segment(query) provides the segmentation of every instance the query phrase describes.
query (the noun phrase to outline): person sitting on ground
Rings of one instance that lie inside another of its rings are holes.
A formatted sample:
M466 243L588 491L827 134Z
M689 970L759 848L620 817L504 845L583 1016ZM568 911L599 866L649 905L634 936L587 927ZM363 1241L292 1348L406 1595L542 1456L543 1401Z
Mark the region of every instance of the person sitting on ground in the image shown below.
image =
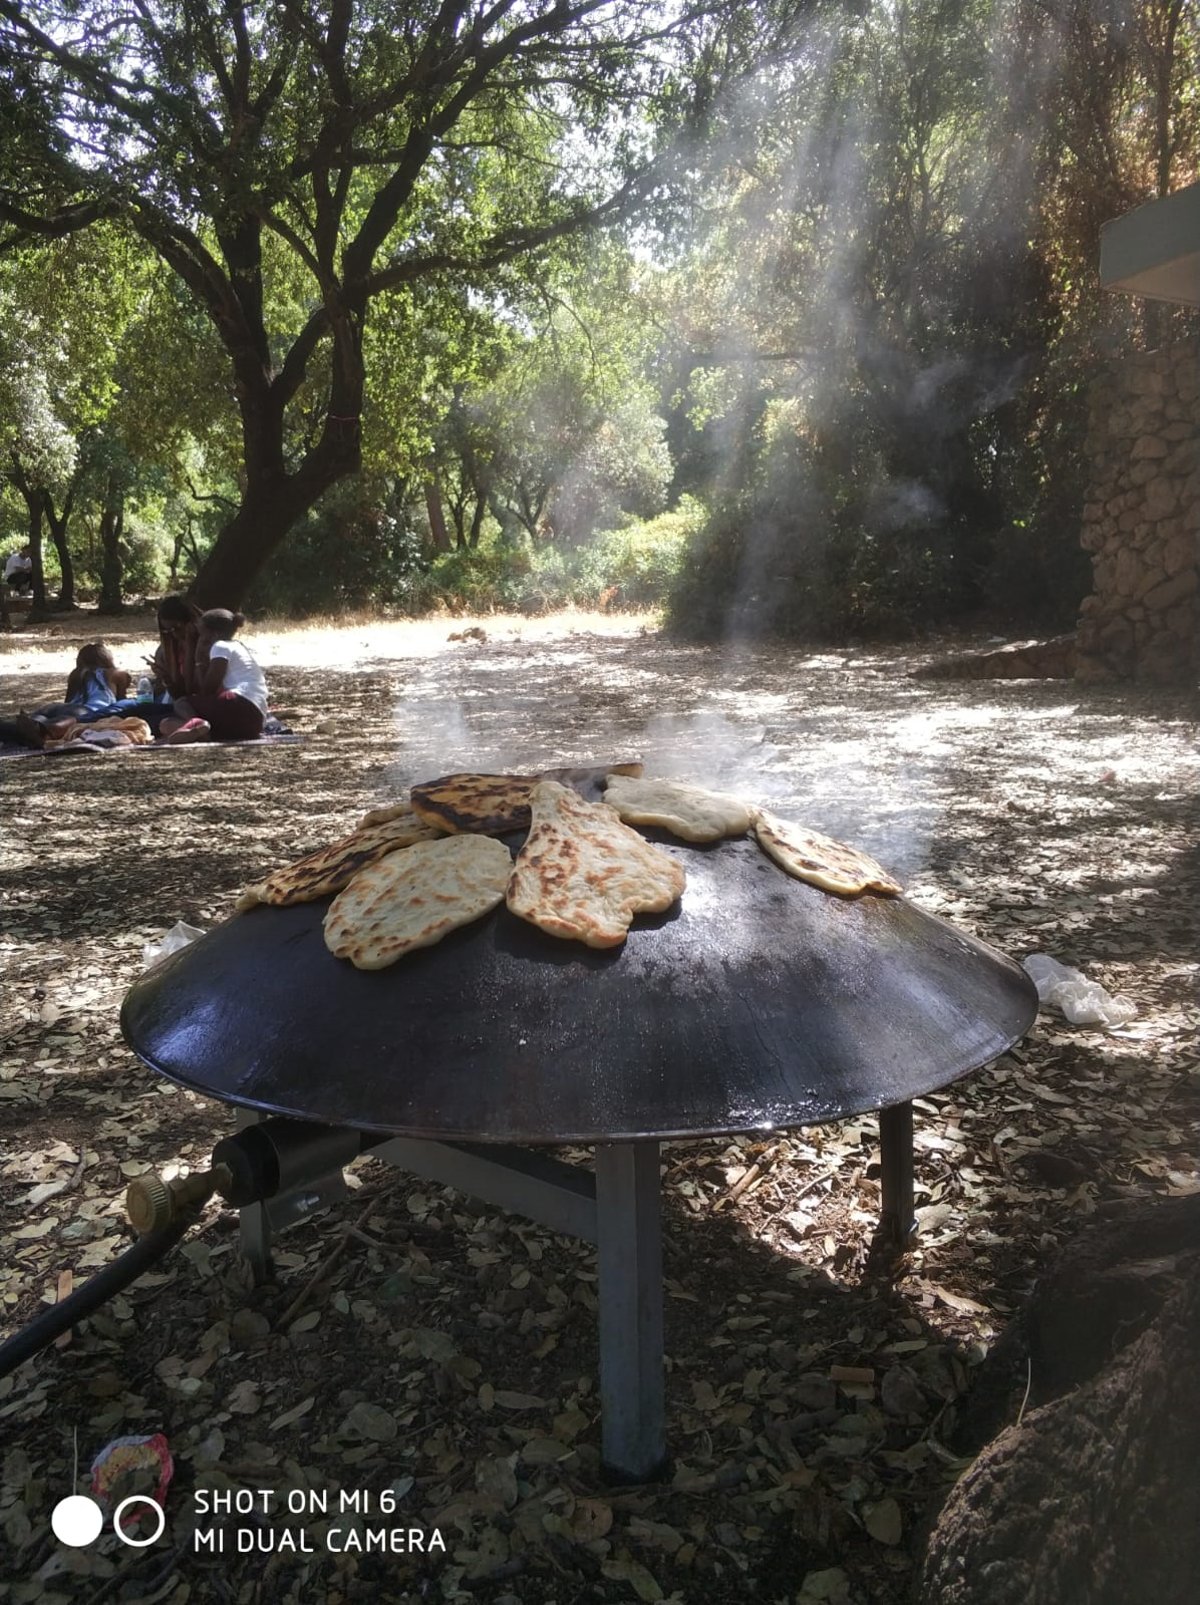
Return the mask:
M25 546L9 555L5 563L4 582L17 593L22 595L31 590L33 581L32 571L33 567L30 548Z
M172 699L184 697L197 688L195 679L198 642L198 624L202 610L181 595L172 593L159 602L156 612L159 635L159 644L153 657L146 660L153 670L155 695L168 695Z
M161 723L171 715L170 703L156 702L150 697L148 684L140 684L139 696L129 696L132 674L116 666L111 653L103 642L90 644L80 649L74 670L68 679L65 703L51 717L71 717L82 725L133 716L149 726L152 735L157 735ZM46 718L46 709L39 716Z
M132 679L131 673L118 668L110 650L102 641L84 645L78 652L75 666L68 677L64 701L68 705L80 705L88 711L110 710L112 704L128 699L128 692Z
M199 621L195 676L197 689L174 702L175 719L163 721L161 732L174 744L211 740L225 741L252 740L262 735L268 703L265 675L247 647L233 637L244 622L244 615L216 607L201 614Z
M0 739L16 745L41 748L49 741L61 740L69 726L92 723L142 710L140 703L127 696L132 674L118 668L110 650L103 642L93 642L79 648L74 667L68 677L63 701L38 708L31 714L22 708L14 721L0 720Z

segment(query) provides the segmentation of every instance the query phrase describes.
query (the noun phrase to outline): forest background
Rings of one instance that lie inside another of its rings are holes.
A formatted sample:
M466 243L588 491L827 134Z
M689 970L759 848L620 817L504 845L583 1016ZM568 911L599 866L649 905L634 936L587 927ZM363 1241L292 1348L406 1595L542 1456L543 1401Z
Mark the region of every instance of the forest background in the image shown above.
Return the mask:
M978 619L1019 628L1070 626L1089 575L1079 544L1089 384L1106 360L1195 331L1197 315L1102 293L1096 266L1103 222L1197 178L1200 167L1200 17L1190 0L824 0L813 3L520 3L149 4L0 3L0 555L28 543L35 554L35 613L93 598L108 612L176 587L212 603L290 614L660 605L687 632L876 637Z

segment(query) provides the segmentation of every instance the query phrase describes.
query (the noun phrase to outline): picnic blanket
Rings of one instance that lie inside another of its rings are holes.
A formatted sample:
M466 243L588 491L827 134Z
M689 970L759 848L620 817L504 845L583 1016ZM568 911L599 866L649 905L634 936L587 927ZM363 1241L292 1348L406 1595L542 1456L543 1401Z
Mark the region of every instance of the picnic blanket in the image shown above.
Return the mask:
M76 739L52 747L41 749L0 743L0 761L35 758L51 758L82 753L93 756L103 756L109 752L132 753L179 752L219 748L246 748L280 744L299 744L303 738L293 732L275 716L268 715L262 735L256 738L225 742L213 741L175 745L165 740L120 740L112 745L106 745L95 739ZM102 722L109 726L117 726L125 721L111 720ZM121 736L124 732L113 729L106 733Z

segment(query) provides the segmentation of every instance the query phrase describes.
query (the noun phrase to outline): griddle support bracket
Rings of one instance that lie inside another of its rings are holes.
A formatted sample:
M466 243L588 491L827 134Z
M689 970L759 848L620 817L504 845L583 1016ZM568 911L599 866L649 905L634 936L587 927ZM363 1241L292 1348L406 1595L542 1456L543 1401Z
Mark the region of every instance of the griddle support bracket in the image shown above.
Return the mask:
M606 1470L621 1481L644 1482L662 1473L666 1464L663 1299L659 1143L650 1141L596 1145L595 1156L598 1239L600 1381L602 1416L602 1458Z
M259 1202L239 1208L239 1231L241 1251L250 1268L255 1285L260 1285L268 1279L271 1273L271 1249L272 1231L265 1204ZM238 1106L236 1110L236 1127L239 1131L260 1121L262 1117L254 1110Z
M264 1130L269 1158L258 1152L241 1184L274 1187L252 1203L239 1203L240 1246L257 1286L272 1274L271 1245L275 1234L322 1211L348 1195L343 1169L359 1152L360 1134L347 1128L331 1127L277 1117L265 1119L256 1111L240 1107L237 1112L237 1131L261 1124ZM220 1156L222 1144L218 1144L213 1161Z
M411 1174L455 1188L483 1202L522 1215L559 1233L593 1242L597 1241L596 1192L593 1178L585 1169L534 1151L510 1145L450 1143L400 1137L387 1140L369 1150L373 1157Z
M884 1234L898 1247L907 1248L916 1236L913 1148L913 1108L911 1100L881 1110L879 1116L881 1169L882 1227Z

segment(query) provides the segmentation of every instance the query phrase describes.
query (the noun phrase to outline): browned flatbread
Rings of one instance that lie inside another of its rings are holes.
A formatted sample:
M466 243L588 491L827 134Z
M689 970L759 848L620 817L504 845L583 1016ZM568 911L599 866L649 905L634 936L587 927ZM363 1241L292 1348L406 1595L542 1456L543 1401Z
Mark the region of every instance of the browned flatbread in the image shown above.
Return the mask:
M643 766L636 762L617 764L577 766L553 769L537 775L458 773L414 786L410 794L411 806L418 816L443 832L500 835L527 829L530 822L530 794L540 780L552 780L570 787L589 800L600 801L603 784L611 775L640 776ZM378 810L363 823L384 815L387 810Z
M314 900L345 887L361 869L417 842L434 840L440 833L408 811L399 816L368 827L360 827L346 837L272 873L261 883L243 893L236 906L241 911L259 902L283 906Z
M837 841L807 827L784 821L760 809L755 816L754 833L762 849L788 873L828 892L845 897L857 897L869 892L886 895L899 895L903 888L874 858L859 849Z
M459 773L415 785L411 791L411 805L418 818L442 833L500 835L527 828L530 820L530 795L538 780L535 776Z
M675 859L622 823L609 805L588 802L560 783L543 780L532 792L532 826L514 867L506 898L510 910L548 933L602 949L623 943L635 913L664 911L682 894L687 877Z
M418 948L433 945L452 930L481 917L503 901L512 866L511 854L503 843L475 834L462 834L418 843L362 870L331 904L323 923L326 946L338 957L349 959L358 969L379 970Z

